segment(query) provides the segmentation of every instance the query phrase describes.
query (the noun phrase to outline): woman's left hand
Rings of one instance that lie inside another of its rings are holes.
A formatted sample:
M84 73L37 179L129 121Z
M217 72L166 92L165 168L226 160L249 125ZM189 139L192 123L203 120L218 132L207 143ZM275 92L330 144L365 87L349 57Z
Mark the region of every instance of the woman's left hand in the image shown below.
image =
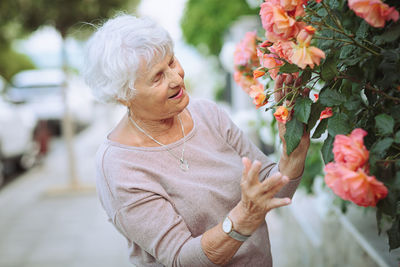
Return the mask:
M300 176L303 170L305 160L310 143L310 138L308 132L304 130L304 133L297 148L288 156L286 152L286 141L284 137L286 131L286 127L284 123L278 121L278 127L279 135L283 145L283 152L281 156L280 165L280 170L286 175L291 178L294 178ZM291 74L287 74L283 75L279 75L275 81L274 90L275 92L274 97L276 102L278 102L288 93L289 87L296 86L300 86L301 81L299 78L295 79Z

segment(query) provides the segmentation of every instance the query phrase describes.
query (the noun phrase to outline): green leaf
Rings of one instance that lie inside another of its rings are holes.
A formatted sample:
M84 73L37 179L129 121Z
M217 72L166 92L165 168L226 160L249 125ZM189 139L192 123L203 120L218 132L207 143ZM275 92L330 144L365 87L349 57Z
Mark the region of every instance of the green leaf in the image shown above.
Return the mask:
M321 136L326 130L328 124L328 120L326 119L322 119L324 120L321 120L313 134L312 138L317 139L315 138L320 138Z
M328 119L328 131L331 136L335 136L338 134L348 134L350 131L351 126L347 115L343 113L337 113L332 116L332 117Z
M400 143L400 131L398 131L395 135L394 142L399 143Z
M375 126L380 134L384 135L388 135L392 133L393 131L394 123L394 119L390 116L386 114L380 114L376 116L375 117Z
M321 151L324 161L325 165L326 164L330 162L334 160L333 151L332 153L334 139L332 136L328 135L327 139L325 140L323 145Z
M305 84L303 85L307 84L310 79L312 75L311 71L308 69L307 69L303 71L300 77L302 82L302 84Z
M326 108L322 105L321 105L319 101L317 102L312 104L311 108L311 112L307 125L307 131L309 132L315 125L319 119L320 117L320 113Z
M346 97L338 92L338 91L328 88L321 92L320 96L319 94L319 99L320 103L326 106L332 107L333 106L340 105L346 101Z
M300 70L298 66L294 64L292 64L286 63L286 64L279 68L279 72L284 73L292 73L299 72Z
M289 155L295 150L299 143L303 134L304 129L303 124L294 117L290 120L290 121L286 123L286 132L284 137L286 142L286 151L287 155Z
M366 38L368 31L369 27L369 23L368 25L365 21L362 21L356 33L356 36L362 38Z
M392 42L399 38L400 36L400 24L396 24L398 25L394 25L385 31L382 35L378 36L375 36L374 39L376 41L378 45L383 43L384 42Z
M338 73L337 67L337 63L334 57L329 57L324 63L321 67L322 71L321 72L321 78L325 81L329 81L333 79Z
M376 142L371 148L371 152L377 155L378 157L383 158L386 154L387 149L392 145L394 139L387 137Z
M295 116L300 122L307 123L308 120L310 115L311 110L311 106L313 102L307 97L308 98L304 98L300 97L301 98L297 98L296 101L294 108L294 114Z
M351 111L358 110L359 110L361 105L361 101L359 97L353 96L345 102L344 105L345 108Z

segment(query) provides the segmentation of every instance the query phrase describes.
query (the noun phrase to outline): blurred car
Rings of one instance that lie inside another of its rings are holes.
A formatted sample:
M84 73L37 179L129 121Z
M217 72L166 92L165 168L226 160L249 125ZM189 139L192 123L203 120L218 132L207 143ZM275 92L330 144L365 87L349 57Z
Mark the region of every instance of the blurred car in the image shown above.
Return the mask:
M35 115L39 121L45 121L56 134L60 133L62 119L63 119L65 107L63 97L63 86L66 81L66 77L63 71L59 69L41 69L37 70L28 70L20 72L13 77L11 82L12 86L7 91L7 98L12 102L18 104L24 104L34 111ZM92 120L94 102L89 89L77 76L68 77L67 98L67 102L70 112L73 121L78 128L82 128L90 124Z
M0 157L0 185L4 183L5 176L11 172L18 165L25 169L29 168L35 164L39 151L38 143L35 140L35 128L37 123L37 119L31 110L27 107L14 104L6 101L3 96L5 85L6 83L2 77L0 77Z

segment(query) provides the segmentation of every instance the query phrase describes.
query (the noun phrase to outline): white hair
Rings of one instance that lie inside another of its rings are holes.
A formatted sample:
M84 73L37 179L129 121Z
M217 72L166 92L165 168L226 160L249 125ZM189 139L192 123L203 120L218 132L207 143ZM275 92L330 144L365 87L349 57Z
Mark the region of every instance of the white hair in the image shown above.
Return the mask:
M134 83L137 77L137 72L141 63L145 63L148 70L155 64L162 60L167 55L173 52L173 42L168 32L149 18L139 18L129 15L122 14L105 22L93 35L89 40L87 45L85 59L85 66L83 74L85 81L92 90L95 97L101 102L114 103L118 103L118 100L129 101L134 97L135 92Z

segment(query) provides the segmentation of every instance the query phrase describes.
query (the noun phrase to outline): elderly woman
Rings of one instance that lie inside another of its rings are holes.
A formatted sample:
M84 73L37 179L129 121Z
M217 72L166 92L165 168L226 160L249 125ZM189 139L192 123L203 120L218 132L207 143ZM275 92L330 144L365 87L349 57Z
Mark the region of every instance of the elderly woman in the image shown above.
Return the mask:
M289 158L283 150L279 164L275 164L244 136L221 108L209 101L190 98L184 85L184 71L174 53L171 38L165 30L149 19L142 19L127 15L121 15L106 22L92 37L88 44L85 80L100 100L122 104L127 108L127 112L101 145L97 155L97 187L101 202L111 222L128 241L130 260L136 266L272 266L268 233L265 216L272 209L289 204L300 180L310 139L305 135L296 151ZM281 88L284 80L280 77L276 83L276 88ZM284 125L280 123L279 128L283 144Z

